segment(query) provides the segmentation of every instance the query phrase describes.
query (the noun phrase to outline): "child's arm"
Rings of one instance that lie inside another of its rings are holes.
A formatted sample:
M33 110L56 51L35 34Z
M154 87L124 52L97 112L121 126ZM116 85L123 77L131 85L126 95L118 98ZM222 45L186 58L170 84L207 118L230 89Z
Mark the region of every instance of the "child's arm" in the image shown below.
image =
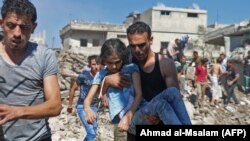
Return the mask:
M92 85L88 93L86 99L85 97L84 104L85 115L86 121L90 124L94 124L92 123L96 120L96 116L95 114L92 110L90 106L92 101L94 97L97 93L99 89L99 85L93 84L95 85Z
M132 74L132 78L135 91L135 96L134 101L131 107L125 115L121 120L122 121L120 121L118 126L120 131L127 131L131 122L132 118L140 103L142 98L142 92L141 85L141 81L139 72L135 72Z

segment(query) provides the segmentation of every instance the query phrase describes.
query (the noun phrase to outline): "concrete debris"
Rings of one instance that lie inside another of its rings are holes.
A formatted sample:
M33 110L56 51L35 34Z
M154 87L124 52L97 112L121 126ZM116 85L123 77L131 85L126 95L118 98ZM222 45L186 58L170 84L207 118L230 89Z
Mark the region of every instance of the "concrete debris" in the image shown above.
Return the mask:
M86 63L86 59L87 57L82 54L73 54L73 55L69 52L64 52L59 55L60 72L59 76L61 91L62 95L63 107L62 111L60 115L49 119L50 125L53 135L52 137L53 141L82 141L86 134L85 130L80 121L74 107L72 114L68 114L66 110L68 103L68 97L71 81L76 78L77 74L79 74ZM216 105L210 105L209 97L205 100L204 107L195 109L192 101L193 93L194 93L190 88L187 94L183 97L184 101L189 114L194 125L239 125L237 124L243 125L250 124L250 96L247 95L236 89L235 90L240 103L236 105L233 103L231 103L225 108L223 102L220 102ZM108 110L101 108L98 113L98 122L97 141L113 141L114 136L113 131L114 126L110 123ZM77 91L74 100L75 105L80 91Z

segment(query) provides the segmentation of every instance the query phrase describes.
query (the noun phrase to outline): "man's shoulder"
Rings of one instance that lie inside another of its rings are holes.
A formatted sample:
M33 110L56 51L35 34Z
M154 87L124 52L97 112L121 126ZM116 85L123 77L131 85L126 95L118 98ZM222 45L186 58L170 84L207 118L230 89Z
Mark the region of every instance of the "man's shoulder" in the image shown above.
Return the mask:
M81 75L89 75L90 73L91 72L87 70L83 70L80 74Z
M38 43L28 42L28 50L33 51L31 52L36 52L41 55L42 54L52 54L55 52L53 50L45 46L40 45L36 44Z
M160 64L163 63L174 63L173 59L172 59L165 55L161 54L159 54L158 58L159 56L159 60Z
M159 55L159 63L161 70L161 71L165 72L166 71L176 70L175 64L173 59L167 57L163 55Z

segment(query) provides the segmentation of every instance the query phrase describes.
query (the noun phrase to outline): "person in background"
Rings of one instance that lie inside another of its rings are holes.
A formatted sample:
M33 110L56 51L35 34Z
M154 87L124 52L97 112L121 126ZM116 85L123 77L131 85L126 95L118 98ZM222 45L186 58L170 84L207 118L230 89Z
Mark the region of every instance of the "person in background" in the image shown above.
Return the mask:
M85 68L77 78L73 84L70 90L68 107L67 109L68 113L72 113L72 108L75 92L78 88L80 85L80 93L76 106L77 112L83 125L84 126L86 131L86 135L84 139L82 140L87 141L94 141L96 137L97 125L97 120L94 121L93 124L88 124L85 118L85 112L83 106L83 102L84 100L87 96L89 90L92 84L93 79L97 72L99 71L100 67L97 55L92 55L88 57L88 68L90 68L90 70L86 70ZM98 99L99 98L95 97L92 102L90 107L96 114L97 116L98 106Z
M189 66L192 66L196 68L197 66L201 64L201 57L200 59L199 55L197 51L193 51L193 57L190 63L189 62Z
M226 76L228 75L221 75L219 79L219 83L221 86L223 94L224 95L226 96L227 94L227 87ZM222 52L221 52L219 57L222 59L221 65L222 67L222 69L225 73L227 70L227 59L226 55Z
M225 74L225 71L223 70L221 65L222 59L223 58L219 57L216 59L216 63L213 64L212 68L210 74L211 72L210 80L211 78L212 86L212 95L211 106L213 106L217 105L220 100L220 99L222 96L222 90L218 82L220 76Z
M243 62L244 66L244 72L245 86L245 92L246 94L250 94L250 49L248 52L248 55L245 57Z
M150 103L155 103L155 106L148 106L140 108L135 112L132 123L132 126L138 125L142 123L142 122L150 124L158 124L162 123L158 116L149 116L151 115L155 115L155 113L147 113L150 112L154 112L158 111L157 108L161 108L163 102L167 105L164 105L170 108L166 109L166 117L173 120L163 124L192 124L188 114L183 100L180 93L178 83L177 73L176 68L174 62L170 59L152 51L151 46L153 41L153 37L151 35L151 30L149 26L144 22L138 21L128 27L127 31L127 35L129 44L129 48L131 52L132 56L132 61L139 66L141 81L142 91L142 95L145 100ZM106 76L104 83L107 87L112 86L112 87L121 88L127 86L130 82L124 77L123 77L117 73L110 75ZM134 141L136 136L129 132L128 131L127 141ZM169 102L164 98L161 97L167 95ZM174 111L173 109L177 109L179 111Z
M179 63L181 58L182 58L183 55L184 57L184 49L188 47L187 46L189 40L189 36L186 34L187 35L183 35L179 38L179 42L178 40L179 44L178 44L179 46L178 50L179 48L179 54L178 52L177 56Z
M201 58L200 58L198 53L197 51L193 51L193 56L191 62L189 63L189 67L187 69L188 74L187 72L187 78L190 79L192 88L195 89L196 87L195 75L195 71L197 67L197 66L201 64Z
M37 15L35 6L28 0L3 0L3 4L1 10L2 19L0 19L0 25L4 34L3 40L0 43L0 77L1 81L0 88L0 124L4 134L0 134L0 139L8 141L51 141L51 131L48 119L55 116L59 115L62 109L59 84L57 75L58 71L58 66L55 52L43 46L39 46L35 43L29 42L30 37L37 25L36 21Z
M226 71L227 67L227 59L225 54L224 53L220 53L220 57L222 60L221 64L223 71Z
M185 77L183 69L180 65L179 67L177 67L178 82L179 84L180 91L182 95L182 96L186 96L185 93Z
M195 104L195 108L199 108L197 107L203 108L205 97L206 88L208 87L208 81L207 66L208 60L207 58L203 58L202 60L201 58L201 64L196 67L195 74L195 82L197 89L197 96Z
M233 65L233 64L232 60L228 60L227 63L227 76L226 80L227 84L227 96L224 103L225 108L227 107L232 97L233 99L235 103L235 104L239 104L239 102L237 98L235 92L234 94L234 90L237 85L237 83L240 77L239 73L237 73Z
M179 61L179 59L177 57L179 53L179 47L180 47L179 43L180 45L179 40L177 37L174 41L169 43L168 45L167 52L171 58L175 61Z
M187 57L183 55L181 58L180 63L181 68L182 66L183 74L186 75L187 71L187 66L188 68L187 61Z

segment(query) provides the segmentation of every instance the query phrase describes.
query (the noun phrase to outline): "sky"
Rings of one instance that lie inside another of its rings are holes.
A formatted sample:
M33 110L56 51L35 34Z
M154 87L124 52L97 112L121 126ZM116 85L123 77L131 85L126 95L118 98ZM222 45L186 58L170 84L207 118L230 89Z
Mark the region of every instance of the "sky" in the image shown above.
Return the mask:
M61 40L58 32L72 20L79 20L91 22L96 22L118 24L122 24L126 17L131 12L135 11L142 12L160 3L170 7L177 7L181 8L192 7L193 4L198 5L201 10L207 10L208 20L208 25L212 24L216 22L223 24L231 24L238 23L243 20L250 20L250 0L29 0L33 2L37 9L38 19L37 21L38 25L34 33L35 34L42 32L44 30L46 30L46 41L49 47L61 47ZM2 6L1 2L0 6Z

